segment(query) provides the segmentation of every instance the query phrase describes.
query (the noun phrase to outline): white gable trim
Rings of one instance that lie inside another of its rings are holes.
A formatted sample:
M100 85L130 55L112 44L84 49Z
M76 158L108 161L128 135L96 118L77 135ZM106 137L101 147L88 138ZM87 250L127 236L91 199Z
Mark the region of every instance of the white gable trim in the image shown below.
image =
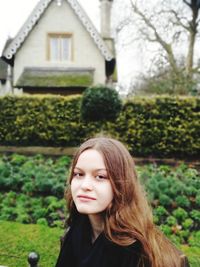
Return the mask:
M9 60L14 56L18 49L23 43L33 28L36 23L40 18L48 6L53 0L40 0L40 1L36 6L31 14L20 30L16 36L10 44L3 53L3 56ZM84 10L80 5L77 0L64 0L67 1L81 22L85 28L89 33L91 37L105 59L105 60L110 61L113 57L113 56L111 52L106 45L102 38L89 18Z

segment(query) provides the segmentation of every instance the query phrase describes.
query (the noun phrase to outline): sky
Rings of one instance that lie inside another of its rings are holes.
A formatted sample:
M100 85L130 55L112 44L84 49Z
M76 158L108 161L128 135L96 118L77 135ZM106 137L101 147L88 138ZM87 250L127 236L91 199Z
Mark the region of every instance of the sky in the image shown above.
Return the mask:
M2 50L6 41L9 36L14 37L20 29L32 11L33 9L39 1L40 0L0 0L0 55L2 54ZM98 30L99 28L99 17L100 15L99 10L100 12L99 5L99 0L79 0L79 2L83 7Z

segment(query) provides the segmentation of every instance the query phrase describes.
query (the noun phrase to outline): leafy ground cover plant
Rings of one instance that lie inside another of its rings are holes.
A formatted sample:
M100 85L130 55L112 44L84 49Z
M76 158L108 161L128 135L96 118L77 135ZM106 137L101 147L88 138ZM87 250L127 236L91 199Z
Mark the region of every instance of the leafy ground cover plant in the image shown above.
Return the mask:
M64 186L66 181L68 169L71 161L70 157L66 156L59 157L57 158L45 157L39 154L31 157L27 157L23 155L12 154L9 156L3 155L0 159L0 188L1 192L14 191L23 193L29 195L40 195L42 196L53 195L63 199Z
M15 193L17 192L9 191L11 192L0 194L0 220L13 221L29 224L35 223L43 225L48 225L53 227L57 226L58 227L63 227L65 220L66 216L65 201L64 199L59 199L55 196L37 197L33 197L28 195Z
M200 228L200 207L199 203L200 187L200 176L198 171L183 164L175 168L165 165L160 166L150 165L138 168L140 178L144 184L150 201L153 208L154 218L155 222L159 225L163 232L177 243L188 243L193 241L197 244L199 244L199 234L197 234Z
M0 220L6 220L15 221L23 223L36 223L45 225L62 227L66 216L65 202L63 197L66 179L71 159L68 157L59 157L55 158L38 155L31 157L26 157L22 155L14 154L8 156L4 155L0 159ZM155 223L160 227L162 231L176 243L178 243L200 246L200 236L199 232L200 226L200 179L198 171L183 164L177 167L173 167L166 165L162 165L148 164L150 165L137 166L138 175L146 189L148 197L153 209Z

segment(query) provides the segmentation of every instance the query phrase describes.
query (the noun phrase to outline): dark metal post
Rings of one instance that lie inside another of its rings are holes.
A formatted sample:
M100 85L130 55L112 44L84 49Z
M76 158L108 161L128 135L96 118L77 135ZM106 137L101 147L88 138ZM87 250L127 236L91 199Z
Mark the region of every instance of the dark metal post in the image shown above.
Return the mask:
M29 266L32 267L38 267L39 258L41 258L38 256L40 255L35 252L31 252L30 254L29 252L28 258Z

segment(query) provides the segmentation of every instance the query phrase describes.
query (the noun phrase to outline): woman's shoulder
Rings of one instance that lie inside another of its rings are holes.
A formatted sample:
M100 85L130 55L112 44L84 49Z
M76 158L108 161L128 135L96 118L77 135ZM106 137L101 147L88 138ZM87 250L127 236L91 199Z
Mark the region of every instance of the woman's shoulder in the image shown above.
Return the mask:
M67 238L68 234L69 235L71 228L72 227L67 227L67 228L64 232L62 236L60 238L60 243L61 247L62 247L64 243Z
M114 250L112 251L121 255L130 256L139 256L141 253L141 246L139 242L140 241L134 241L132 244L124 246L125 245L120 245L112 242L105 238L106 241L105 241L108 248L109 249Z

